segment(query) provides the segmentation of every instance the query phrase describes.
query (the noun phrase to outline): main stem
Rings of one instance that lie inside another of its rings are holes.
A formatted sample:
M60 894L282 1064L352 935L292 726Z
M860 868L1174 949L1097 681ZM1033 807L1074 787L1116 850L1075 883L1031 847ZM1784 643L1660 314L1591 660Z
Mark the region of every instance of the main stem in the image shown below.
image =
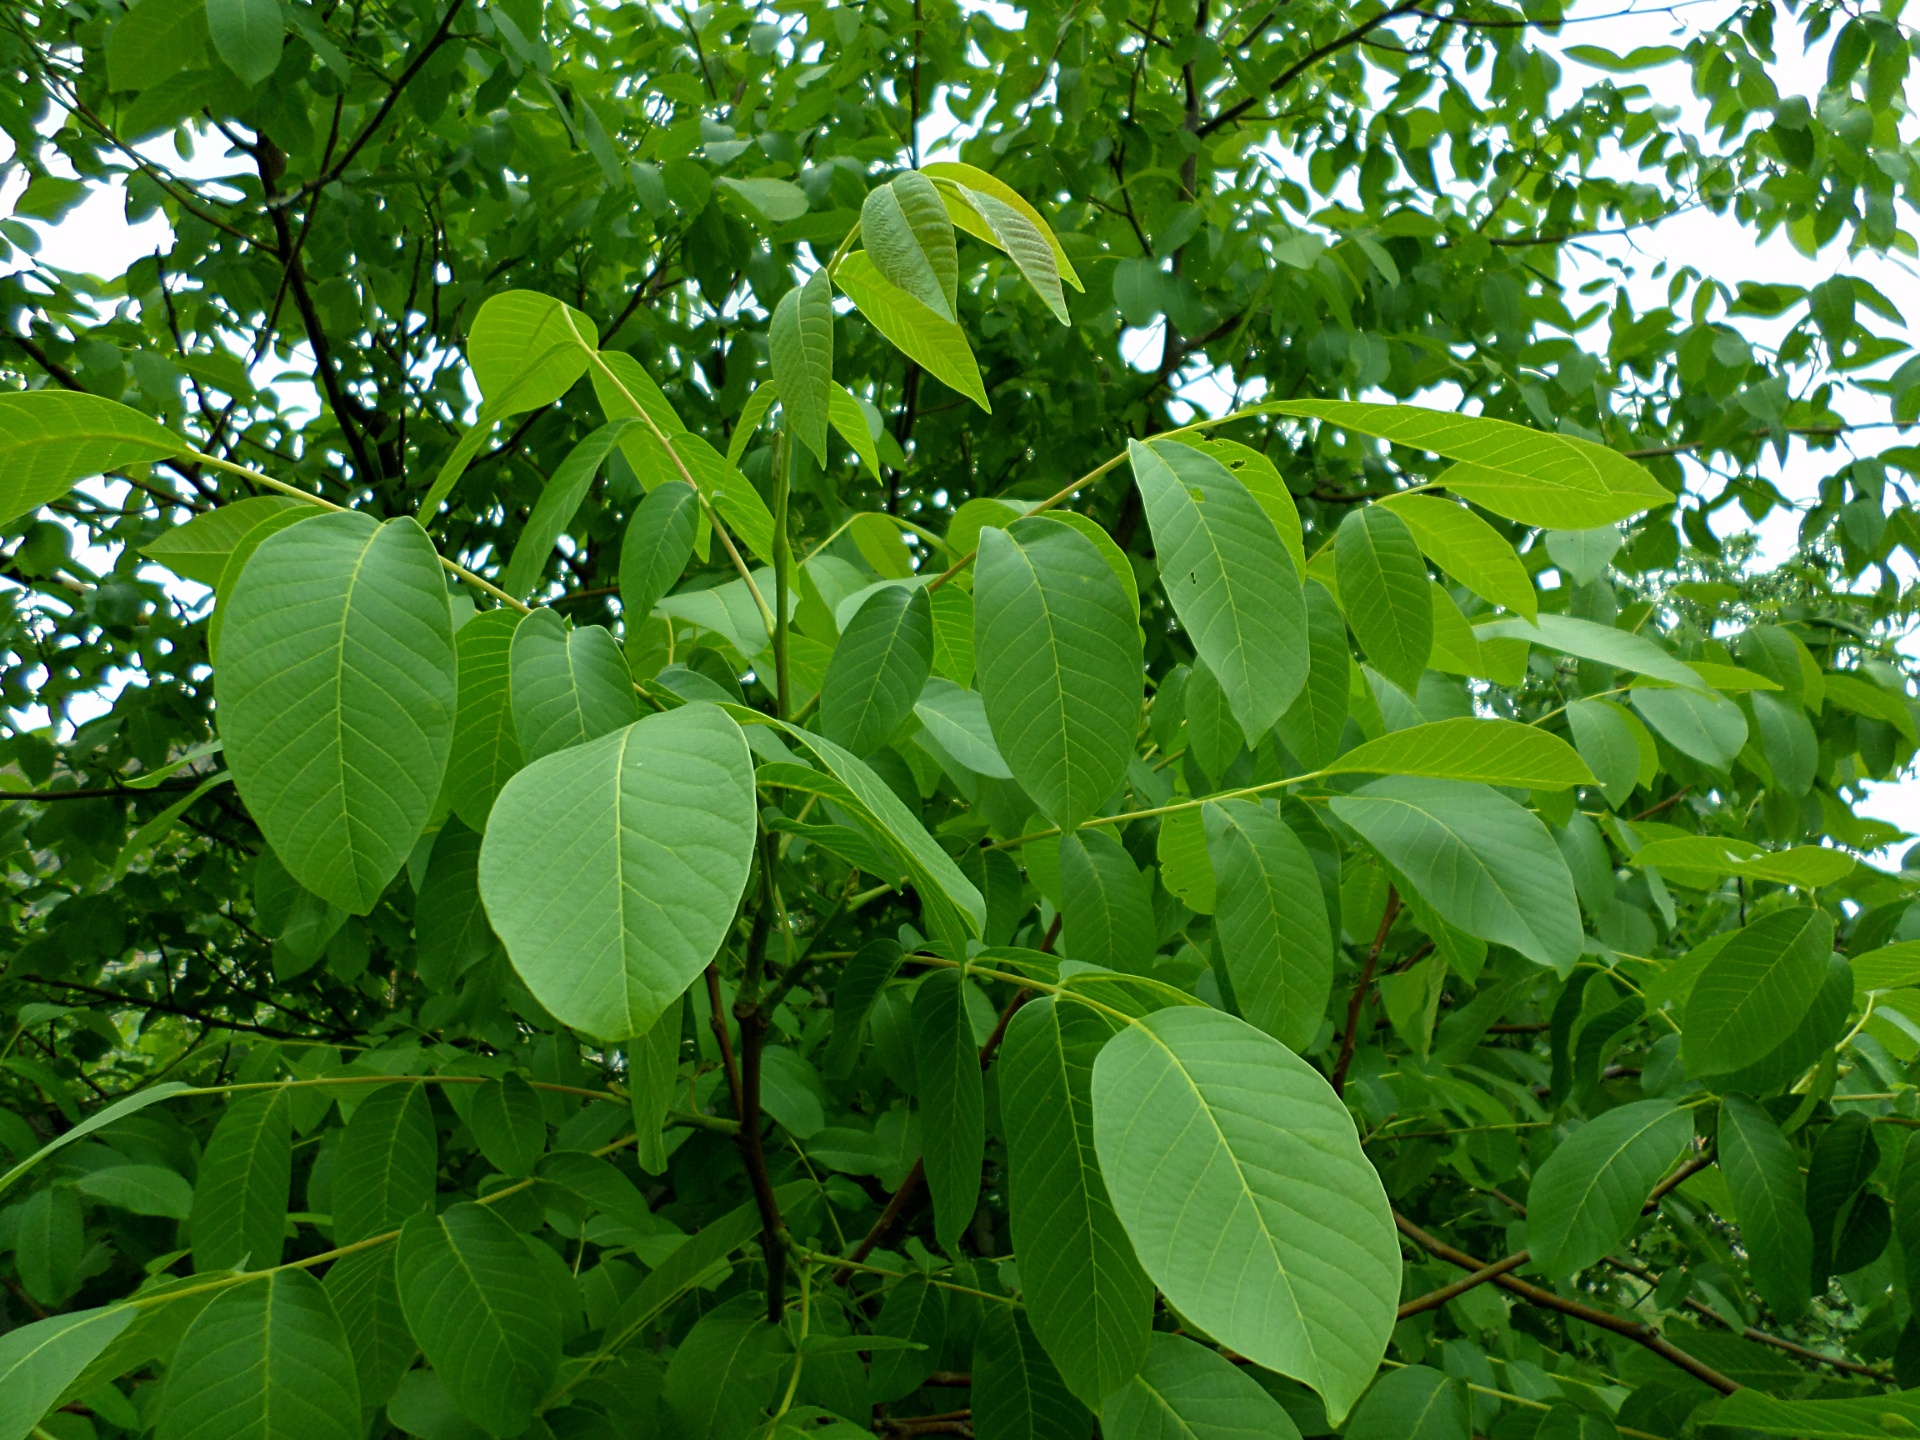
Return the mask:
M793 559L789 528L789 515L793 465L798 463L799 447L784 426L775 442L774 471L774 608L772 640L776 674L776 713L782 720L791 716L791 693L788 654L788 606Z
M766 1163L761 1134L762 1060L769 1023L761 1000L776 899L773 868L779 854L771 836L763 833L760 840L760 904L750 930L744 975L732 1010L741 1032L740 1128L736 1138L762 1223L763 1253L768 1275L767 1300L769 1322L778 1325L784 1320L788 1237Z

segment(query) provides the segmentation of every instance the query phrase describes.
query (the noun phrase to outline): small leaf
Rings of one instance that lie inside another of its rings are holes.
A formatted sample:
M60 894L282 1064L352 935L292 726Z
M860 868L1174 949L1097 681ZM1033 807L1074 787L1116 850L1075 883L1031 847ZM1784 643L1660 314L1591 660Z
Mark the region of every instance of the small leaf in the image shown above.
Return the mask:
M880 748L905 723L931 672L933 639L932 618L928 596L922 587L885 586L873 592L847 624L826 673L821 692L821 728L830 739L863 757Z
M248 86L258 86L270 77L278 66L285 36L285 23L277 0L206 0L206 14L212 46L223 62Z
M834 996L833 1031L823 1066L830 1077L843 1080L852 1075L871 1009L882 988L893 978L905 956L898 940L883 938L868 942L845 964Z
M1036 1338L1027 1318L1016 1308L992 1304L982 1317L975 1336L972 1372L974 1379L973 1429L978 1440L1086 1440L1092 1429L1092 1414L1072 1396Z
M1834 924L1826 912L1809 906L1772 912L1749 923L1711 958L1694 983L1685 1008L1682 1046L1689 1075L1725 1074L1760 1060L1786 1036L1812 1003L1826 979L1827 958L1833 949Z
M1351 692L1353 664L1347 642L1346 622L1332 593L1316 580L1309 580L1303 586L1309 660L1306 683L1279 720L1279 736L1302 765L1316 769L1334 758L1348 718Z
M511 698L517 738L528 765L555 753L603 737L635 722L639 707L627 663L612 635L602 626L574 627L554 609L539 609L524 617L514 632L510 653Z
M196 1272L206 1274L238 1269L261 1270L280 1264L291 1179L291 1120L287 1091L278 1090L244 1096L230 1103L215 1128L201 1160L189 1228Z
M511 651L520 615L511 609L498 608L477 614L454 636L457 661L457 709L447 775L447 796L455 814L474 832L483 832L499 792L524 761L513 714L511 686Z
M913 710L928 734L954 759L979 775L1010 780L1011 773L996 745L981 696L937 675L927 679ZM936 612L935 644L937 649L939 635Z
M1745 717L1736 704L1716 694L1681 688L1657 688L1635 685L1629 694L1632 706L1654 731L1684 754L1716 769L1727 769L1747 742L1748 730Z
M775 178L740 178L721 176L714 181L715 186L736 195L752 211L770 224L781 225L805 215L810 207L806 192L792 182Z
M1056 236L1037 210L1014 190L991 173L961 162L941 161L921 166L921 174L954 182L956 187L991 196L1021 213L1041 234L1051 248L1062 279L1077 291L1084 291L1084 287ZM977 211L949 192L946 198L948 213L957 225L990 244L999 245L999 240Z
M1389 509L1365 505L1351 510L1340 526L1335 539L1341 605L1372 666L1411 695L1429 662L1433 646L1432 601L1424 562L1407 524Z
M1364 1396L1346 1431L1346 1440L1470 1440L1474 1432L1469 1394L1459 1380L1427 1366L1414 1365L1382 1374Z
M183 525L167 530L140 550L182 577L212 588L217 587L227 562L241 539L266 518L289 511L321 512L316 508L284 495L248 497L202 513ZM147 0L138 13L154 7L154 0Z
M1660 1098L1621 1106L1592 1119L1563 1141L1540 1167L1529 1190L1528 1247L1549 1276L1558 1279L1575 1274L1598 1262L1629 1234L1653 1188L1670 1169L1693 1137L1692 1114Z
M1706 686L1698 674L1645 636L1565 615L1540 614L1534 622L1512 618L1474 627L1480 639L1499 638L1523 640L1540 647L1702 692Z
M868 410L842 385L834 384L828 396L828 415L832 427L855 453L870 475L877 479L880 475L880 461L874 433L869 423Z
M985 1143L984 1092L976 1045L967 1012L963 977L958 970L939 970L925 977L915 993L911 1014L927 1187L934 1206L936 1238L942 1249L954 1254L956 1243L977 1210Z
M989 193L960 186L959 192L992 233L992 241L1012 259L1022 275L1061 325L1070 324L1062 290L1060 269L1048 237L1027 214Z
M1738 1224L1754 1287L1782 1322L1792 1324L1809 1304L1813 1238L1805 1210L1805 1185L1796 1153L1767 1112L1744 1095L1728 1094L1722 1098L1718 1127L1718 1162L1734 1201L1735 1211L1729 1218Z
M106 42L108 89L118 92L148 90L186 70L205 68L208 39L206 0L146 0L115 22Z
M65 494L76 481L129 465L147 463L183 452L185 444L159 424L127 406L92 395L50 389L0 394L0 524L7 523Z
M846 254L834 272L834 282L884 337L933 376L990 413L991 408L967 337L959 326L888 280L862 250Z
M477 1147L490 1164L505 1174L517 1177L530 1176L547 1144L547 1127L539 1097L525 1079L515 1072L487 1082L476 1088L467 1117Z
M910 170L868 193L862 206L860 234L866 253L878 274L949 324L956 319L958 266L953 227L936 187L924 176Z
M1432 495L1403 493L1384 496L1377 504L1404 520L1423 553L1456 582L1484 599L1531 621L1538 615L1538 598L1531 578L1512 547L1494 528L1467 508Z
M1060 862L1064 953L1081 962L1143 975L1151 971L1157 936L1153 910L1151 878L1140 870L1117 838L1107 830L1084 830L1060 837Z
M82 1193L131 1213L183 1220L192 1212L193 1188L176 1172L161 1166L146 1164L109 1165L83 1174L74 1179L74 1188Z
M628 1045L628 1082L637 1140L635 1156L642 1169L655 1176L664 1172L669 1158L661 1131L676 1095L682 1038L682 1000L673 1001L645 1034Z
M122 1305L64 1313L14 1328L0 1338L0 1440L25 1440L75 1380L126 1328L136 1314L132 1307Z
M1272 1440L1299 1440L1299 1432L1291 1417L1261 1385L1217 1352L1184 1337L1160 1332L1152 1334L1143 1367L1122 1387L1108 1393L1100 1410L1101 1432L1109 1440Z
M1215 928L1241 1015L1295 1052L1306 1051L1322 1025L1332 987L1335 946L1312 857L1284 820L1246 799L1207 803L1203 808L1208 853L1216 880Z
M1630 797L1638 781L1640 761L1638 745L1626 714L1609 702L1584 698L1567 706L1567 720L1577 750L1596 778L1609 805L1617 809Z
M1536 727L1506 720L1460 718L1433 722L1393 732L1353 748L1325 767L1325 773L1373 772L1475 781L1490 785L1549 790L1594 783L1594 777L1579 754L1556 736Z
M699 510L697 494L683 482L673 481L655 486L635 509L622 542L619 573L622 610L629 626L639 623L678 580L691 557L698 528Z
M948 1310L946 1293L919 1276L910 1276L889 1290L875 1325L876 1335L924 1346L918 1351L899 1348L873 1353L869 1394L874 1403L891 1404L910 1396L937 1367L947 1335Z
M398 1229L410 1215L432 1208L438 1169L438 1145L431 1109L424 1086L402 1082L382 1087L357 1105L335 1152L331 1187L335 1241L343 1245Z
M621 419L602 426L574 445L547 481L521 533L500 581L500 588L519 599L533 592L560 537L566 532L585 500L600 469L622 434L636 422Z
M775 307L769 331L769 349L773 378L795 434L824 466L827 459L827 436L834 393L832 286L825 268L817 269L804 284L788 290Z

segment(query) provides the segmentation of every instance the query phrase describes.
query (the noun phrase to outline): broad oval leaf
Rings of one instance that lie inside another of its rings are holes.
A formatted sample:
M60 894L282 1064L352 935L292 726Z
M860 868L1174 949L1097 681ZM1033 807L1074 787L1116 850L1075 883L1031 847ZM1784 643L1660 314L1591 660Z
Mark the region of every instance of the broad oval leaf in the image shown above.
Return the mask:
M835 283L888 341L942 382L990 413L991 409L971 348L961 327L889 281L862 250L847 254L832 273Z
M609 735L536 761L509 781L494 809L480 859L480 886L491 923L528 988L558 1019L601 1039L619 1039L644 1032L710 961L731 922L752 860L756 815L751 756L738 726L713 705L698 703L646 718Z
M820 715L822 730L832 741L863 757L882 747L907 719L928 680L932 665L933 629L930 601L923 587L887 586L875 589L849 621L829 663L821 691Z
M1412 694L1431 657L1434 631L1432 597L1425 565L1409 527L1392 510L1362 505L1349 512L1335 535L1341 607L1374 668Z
M975 582L975 650L980 689L998 748L1021 787L1053 824L1069 829L1095 813L1123 779L1139 723L1143 687L1140 631L1121 584L1091 542L1071 528L1039 517L982 533Z
M209 32L214 50L239 79L248 87L259 86L272 76L279 62L285 37L285 20L275 0L208 0L206 11Z
M533 291L512 290L490 296L475 315L468 337L467 354L474 378L494 415L505 415L540 408L561 397L587 369L598 342L597 328L589 317L554 298Z
M312 517L267 538L249 559L228 603L219 686L219 725L239 793L277 855L301 885L351 913L367 914L404 863L432 811L452 744L457 672L450 604L438 557L420 527L406 517L381 524L356 511Z
M400 1237L396 1261L402 1305L414 1336L461 1412L494 1435L520 1435L552 1380L560 1360L561 1320L551 1288L523 1237L489 1208L464 1201L437 1215L418 1215L408 1221Z
M133 1320L136 1313L131 1306L120 1305L65 1313L20 1326L0 1337L0 1440L25 1440L75 1380Z
M1640 765L1639 747L1626 714L1606 700L1582 699L1567 706L1567 720L1577 751L1593 773L1609 805L1618 808L1630 797L1638 781Z
M1218 461L1174 440L1129 443L1129 457L1153 535L1163 587L1196 649L1218 681L1248 742L1261 739L1299 693L1308 669L1306 614L1298 575L1272 520L1243 484Z
M288 1091L277 1090L241 1096L230 1104L216 1126L201 1160L189 1228L196 1271L203 1274L242 1269L263 1270L280 1263L291 1179L292 1131Z
M336 1242L343 1245L398 1229L409 1216L432 1208L438 1164L437 1137L425 1086L403 1081L381 1087L355 1107L335 1153L332 1177L332 1210Z
M1583 947L1583 932L1570 874L1547 829L1535 815L1485 785L1462 781L1413 777L1395 777L1374 782L1330 802L1336 816L1361 833L1415 888L1442 918L1475 937L1508 946L1564 975L1575 965Z
M1475 781L1496 786L1550 790L1595 783L1595 777L1577 752L1556 736L1535 726L1497 718L1455 718L1395 731L1355 747L1325 767L1324 774L1370 772Z
M1742 1094L1723 1095L1718 1124L1718 1163L1734 1202L1734 1213L1728 1218L1738 1223L1753 1285L1777 1316L1789 1325L1803 1313L1810 1300L1813 1235L1805 1210L1806 1187L1797 1155L1767 1111Z
M360 1440L365 1431L357 1373L346 1334L322 1285L302 1270L286 1270L237 1285L217 1296L189 1325L168 1368L157 1434L161 1440Z
M455 638L457 665L457 709L448 767L447 792L453 811L471 831L484 832L491 809L501 789L524 762L513 713L511 686L511 654L514 637L522 616L504 607L482 612L462 626Z
M1512 547L1494 528L1467 508L1432 495L1401 493L1382 497L1378 504L1404 520L1423 553L1453 580L1489 602L1532 621L1538 614L1538 597L1531 578Z
M1654 731L1684 754L1715 769L1726 770L1747 742L1748 729L1745 717L1737 705L1720 695L1684 688L1655 688L1636 685L1629 694L1633 707Z
M930 736L950 755L971 770L991 778L1010 779L1012 774L996 746L981 695L936 675L928 679L914 705L914 712ZM938 609L934 610L936 654L939 646Z
M968 1015L963 975L958 970L941 970L927 976L914 993L911 1018L927 1186L935 1211L935 1235L941 1247L951 1253L978 1206L986 1137L984 1089L976 1045Z
M1791 1032L1825 982L1834 936L1834 922L1826 912L1808 905L1773 912L1749 923L1709 960L1694 984L1685 1006L1682 1047L1689 1074L1695 1075L1726 1074L1762 1059Z
M199 514L185 524L166 531L141 548L141 552L185 578L211 588L218 587L224 569L236 546L246 534L268 517L291 510L319 511L287 495L251 496Z
M541 608L524 617L513 633L509 659L511 703L519 746L525 761L530 764L554 753L605 736L634 722L640 709L627 663L612 635L603 626L574 627L555 610Z
M1215 929L1241 1015L1295 1052L1307 1050L1323 1023L1333 978L1335 946L1313 859L1289 826L1275 814L1245 799L1206 803L1203 810L1207 850L1216 882Z
M1583 1125L1557 1147L1538 1170L1528 1193L1528 1244L1534 1259L1555 1279L1573 1275L1597 1262L1627 1236L1652 1190L1690 1143L1693 1132L1692 1114L1663 1099L1649 1099L1610 1110Z
M1114 1205L1144 1267L1173 1307L1212 1337L1265 1368L1291 1376L1320 1392L1336 1424L1371 1381L1392 1330L1400 1294L1400 1246L1380 1179L1362 1152L1351 1116L1319 1072L1255 1027L1213 1009L1177 1008L1158 1011L1131 1025L1098 1055L1093 1080L1095 1141Z
M130 464L146 463L180 453L188 447L163 426L125 405L93 395L55 389L0 394L0 524L7 523L67 493L75 482Z
M827 463L827 437L834 393L832 285L824 266L813 273L804 284L788 290L775 306L768 337L772 375L793 432L823 466Z
M1261 1385L1217 1352L1184 1337L1157 1331L1151 1336L1141 1368L1123 1386L1108 1393L1100 1410L1101 1432L1109 1440L1299 1440L1299 1432L1289 1414Z

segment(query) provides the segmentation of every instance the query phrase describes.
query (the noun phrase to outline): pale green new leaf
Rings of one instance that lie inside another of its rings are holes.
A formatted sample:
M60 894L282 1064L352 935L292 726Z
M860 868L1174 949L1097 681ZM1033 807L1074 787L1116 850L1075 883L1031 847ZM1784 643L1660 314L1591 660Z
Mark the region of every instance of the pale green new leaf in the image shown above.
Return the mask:
M697 494L683 482L673 481L655 486L635 509L622 542L619 573L622 612L631 626L646 616L679 579L692 554L698 528L699 510Z
M1532 726L1497 718L1455 718L1395 731L1353 748L1325 767L1324 773L1376 773L1456 779L1508 787L1555 790L1596 782L1594 776L1576 751L1552 733Z
M646 718L589 743L554 753L520 771L500 794L481 854L480 885L490 920L529 990L560 1020L604 1040L644 1033L712 958L731 921L746 880L757 826L751 756L738 726L715 706L700 703Z
M987 411L991 410L977 365L963 329L888 280L862 250L845 255L834 272L834 282L888 341L936 378Z
M975 579L975 648L979 687L998 748L1017 781L1050 820L1064 829L1079 824L1101 806L1123 779L1139 723L1143 687L1140 631L1122 586L1091 541L1068 527L1037 518L982 532Z
M1633 707L1654 731L1684 754L1716 769L1727 769L1746 743L1748 734L1747 719L1736 704L1720 695L1689 689L1635 686L1629 696Z
M1628 1235L1650 1193L1690 1143L1693 1132L1692 1114L1663 1099L1650 1099L1611 1109L1577 1129L1540 1165L1528 1193L1528 1245L1535 1260L1555 1279L1576 1274L1599 1261Z
M402 1082L382 1087L357 1105L335 1152L332 1176L332 1210L336 1243L345 1245L399 1228L409 1216L432 1208L438 1168L437 1134L424 1086Z
M130 1306L115 1306L64 1313L12 1329L0 1338L0 1440L25 1440L81 1372L125 1329L136 1313Z
M1258 1365L1291 1376L1319 1391L1337 1424L1372 1379L1392 1330L1400 1294L1400 1247L1380 1177L1362 1152L1351 1116L1319 1072L1255 1027L1209 1007L1157 1011L1129 1027L1099 1054L1093 1077L1095 1142L1114 1205L1146 1272L1185 1319Z
M929 677L914 705L914 712L929 735L957 761L979 774L998 779L1011 779L1011 772L996 746L981 696L939 676ZM939 635L936 610L936 650Z
M518 742L524 761L529 764L567 748L576 747L630 725L638 718L639 706L626 660L612 634L600 626L573 627L555 610L538 608L523 619L514 632L510 651L511 703Z
M924 176L910 170L869 192L861 209L860 236L868 258L881 276L949 324L956 320L958 264L953 227L936 186Z
M1208 854L1216 881L1215 914L1216 932L1241 1015L1295 1052L1306 1050L1322 1026L1332 985L1335 945L1313 860L1295 833L1277 815L1246 799L1207 803L1203 809Z
M457 703L455 727L448 767L448 797L454 812L470 830L482 833L499 792L524 761L514 720L511 687L511 652L516 629L522 618L517 612L503 607L479 613L458 631L455 638L457 662Z
M127 465L146 463L180 453L188 447L161 425L127 406L93 395L53 389L0 394L0 525L64 495L75 482Z
M935 1212L935 1234L940 1247L951 1254L977 1209L985 1147L984 1088L975 1041L967 1012L963 977L958 970L940 970L926 976L914 994L911 1016L926 1182Z
M1022 214L1041 234L1051 248L1062 280L1077 291L1084 291L1084 287L1056 236L1037 210L1014 190L991 173L962 162L940 161L922 165L921 173L934 178L954 182L953 190L942 187L949 215L956 225L988 243L998 246L1000 242L981 216L953 192L960 188L994 197Z
M1718 1164L1734 1200L1735 1212L1727 1218L1738 1224L1754 1287L1782 1322L1792 1324L1809 1304L1813 1243L1812 1229L1805 1212L1806 1188L1796 1153L1767 1111L1742 1094L1729 1094L1722 1097L1718 1127Z
M1315 579L1303 583L1309 666L1304 686L1278 722L1278 735L1302 765L1314 769L1334 759L1349 713L1353 664L1347 641L1346 622L1332 593Z
M1690 1075L1728 1074L1763 1058L1791 1032L1827 979L1827 960L1833 948L1834 923L1825 911L1807 905L1772 912L1749 923L1711 958L1695 980L1684 1011L1682 1051Z
M1108 1392L1100 1409L1101 1431L1106 1440L1299 1440L1299 1432L1288 1412L1256 1381L1217 1352L1184 1337L1157 1331L1151 1336L1143 1366L1122 1388Z
M855 453L870 475L877 479L880 474L879 456L874 433L870 427L866 410L844 385L834 384L828 396L828 416L832 427Z
M107 81L112 91L136 91L148 89L182 71L205 67L208 36L206 0L146 0L115 22L106 43Z
M141 552L186 579L214 588L218 586L228 560L243 537L266 518L290 510L319 511L287 495L250 496L199 514L185 524L168 530L141 548ZM154 1L140 7L143 13Z
M228 1106L212 1134L201 1160L189 1228L196 1273L207 1274L230 1270L263 1270L280 1263L291 1178L291 1123L288 1091L278 1090L241 1096Z
M1060 269L1048 237L1027 214L990 193L961 186L958 193L976 212L993 236L991 241L1006 253L1055 318L1064 326L1070 323L1062 289Z
M1644 636L1570 616L1541 613L1533 623L1519 619L1500 620L1474 627L1480 639L1499 638L1523 640L1543 648L1695 690L1705 690L1705 683L1695 671Z
M357 1373L346 1334L321 1284L302 1270L288 1270L227 1290L201 1311L188 1328L168 1369L157 1434L160 1440L360 1440L365 1431Z
M1063 925L1061 951L1074 959L1106 968L1144 975L1151 970L1157 938L1150 877L1142 872L1116 837L1107 829L1089 829L1062 836L1059 845Z
M1091 1408L1137 1371L1145 1354L1153 1311L1153 1290L1114 1211L1094 1146L1091 1077L1096 1056L1113 1034L1113 1022L1100 1012L1048 996L1025 1004L1009 1023L997 1065L1009 1168L1009 1215L1028 1313L1036 1332L1069 1389Z
M367 914L405 861L433 809L453 739L457 666L450 606L439 559L419 526L406 517L380 524L362 513L344 512L314 517L268 537L248 561L229 602L218 685L220 730L240 795L281 861L303 886L353 914Z
M541 408L562 396L586 370L598 343L598 329L588 316L552 297L530 291L512 290L489 296L476 314L468 336L467 359L483 396L499 416Z
M822 731L834 742L861 756L869 755L886 743L907 719L928 680L932 665L933 631L931 608L924 587L885 586L872 592L846 626L827 669L821 692L820 715Z
M775 306L768 337L772 376L794 434L825 465L831 401L834 394L832 286L825 267L815 270L804 284L788 290Z
M557 1371L561 1346L561 1318L552 1291L525 1238L489 1208L464 1201L437 1215L417 1215L408 1221L399 1239L396 1264L403 1309L419 1346L462 1413L494 1435L520 1435Z
M1360 506L1350 511L1337 530L1335 545L1342 609L1374 668L1411 694L1432 656L1434 627L1432 597L1424 561L1408 525L1393 512L1380 507Z
M1545 826L1533 814L1485 785L1455 780L1393 776L1331 800L1332 811L1373 845L1446 921L1473 936L1510 947L1564 975L1575 965L1583 947L1583 932L1571 877Z
M1252 743L1263 737L1300 691L1309 664L1304 600L1293 562L1264 508L1222 463L1174 440L1129 444L1133 472L1151 528L1166 593L1197 651L1220 683L1244 736Z
M1382 497L1378 504L1404 520L1423 553L1456 582L1480 597L1532 621L1538 614L1538 597L1531 579L1511 545L1470 509L1432 495L1398 493Z

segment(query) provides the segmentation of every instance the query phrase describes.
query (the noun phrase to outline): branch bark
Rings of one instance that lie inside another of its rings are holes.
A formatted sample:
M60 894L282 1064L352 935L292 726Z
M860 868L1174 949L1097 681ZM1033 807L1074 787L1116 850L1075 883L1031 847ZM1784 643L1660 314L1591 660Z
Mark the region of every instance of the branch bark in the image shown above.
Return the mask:
M1336 1063L1329 1081L1336 1095L1343 1095L1345 1081L1354 1055L1360 1014L1385 940L1400 907L1397 891L1390 885L1381 921L1368 953L1347 1010L1346 1025Z

